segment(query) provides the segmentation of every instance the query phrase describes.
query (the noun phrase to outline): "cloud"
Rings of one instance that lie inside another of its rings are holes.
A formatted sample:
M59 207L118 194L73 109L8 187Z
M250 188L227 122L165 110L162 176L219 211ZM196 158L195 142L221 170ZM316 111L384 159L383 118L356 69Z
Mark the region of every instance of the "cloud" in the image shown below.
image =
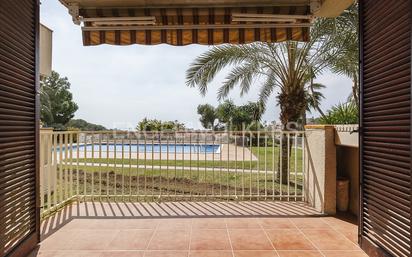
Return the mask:
M69 79L74 97L80 108L76 114L76 118L81 118L94 123L101 124L109 128L115 127L125 129L135 127L138 121L145 117L166 120L178 120L196 128L201 128L196 110L198 104L205 103L218 104L216 97L216 91L225 76L224 72L217 77L210 87L209 92L205 97L201 97L196 89L188 88L185 84L185 72L194 58L206 51L210 47L193 45L184 47L177 47L164 45L154 46L111 46L83 47L80 27L73 24L66 8L57 1L44 1L41 6L41 21L54 31L53 42L53 69ZM328 87L324 91L326 98L323 104L323 109L327 109L332 105L345 100L349 94L352 83L347 79L329 73L325 73L317 79ZM253 87L249 94L241 98L236 90L229 97L239 104L257 100L257 87ZM267 110L264 116L264 120L271 121L278 119L279 111L274 99L270 99Z

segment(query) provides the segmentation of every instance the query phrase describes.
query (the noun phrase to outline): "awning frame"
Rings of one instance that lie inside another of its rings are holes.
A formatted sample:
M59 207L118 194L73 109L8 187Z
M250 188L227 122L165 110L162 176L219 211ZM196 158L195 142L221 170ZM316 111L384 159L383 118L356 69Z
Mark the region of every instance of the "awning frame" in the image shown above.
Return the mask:
M78 3L76 3L64 4L64 1L61 0L62 3L67 6L69 13L72 17L73 21L76 25L81 25L84 20L80 15L80 7ZM310 10L312 14L316 12L321 8L322 4L321 0L310 0ZM304 19L313 20L314 16L312 15L283 15L285 19L289 17L292 17L298 19ZM152 7L148 6L147 8L169 8L172 6L160 6ZM192 6L185 6L185 8L192 8L205 7L203 6L198 6L194 5ZM234 7L231 5L222 5L218 7ZM285 4L275 4L273 5L285 6L287 5ZM295 6L292 4L288 4L288 6ZM297 6L301 6L301 4L294 4ZM123 8L128 8L126 7L120 7ZM268 6L273 6L271 5L267 5ZM266 5L262 5L262 6L266 6ZM277 15L278 17L281 15ZM249 5L244 5L247 6Z
M231 24L213 25L171 25L155 26L157 25L149 26L142 25L140 26L104 26L86 27L82 27L82 31L123 31L134 30L138 31L157 30L190 30L197 29L195 30L206 29L239 29L243 28L247 29L264 28L299 28L306 27L308 28L312 26L312 23L301 23L297 24L237 24L229 25Z
M178 0L172 1L162 0L60 0L68 9L73 18L74 23L80 25L83 33L83 42L84 46L106 44L120 45L141 44L147 45L166 44L179 46L192 44L211 45L226 44L245 44L259 41L272 43L292 40L306 42L310 40L310 29L317 13L328 3L329 7L333 1L342 1L346 3L353 0L220 0L213 1L203 0Z

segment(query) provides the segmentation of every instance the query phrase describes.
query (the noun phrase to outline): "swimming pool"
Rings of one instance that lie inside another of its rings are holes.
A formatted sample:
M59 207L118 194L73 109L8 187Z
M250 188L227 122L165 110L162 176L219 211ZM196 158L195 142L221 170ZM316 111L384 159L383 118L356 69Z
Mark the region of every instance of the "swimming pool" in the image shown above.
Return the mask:
M106 152L121 152L123 147L124 152L139 153L153 153L168 153L182 153L186 154L195 153L220 153L220 145L198 144L122 144L96 144L92 145L88 144L86 145L79 145L79 152L90 152L93 150L97 153L101 148L101 151ZM73 144L73 150L77 150L77 146Z

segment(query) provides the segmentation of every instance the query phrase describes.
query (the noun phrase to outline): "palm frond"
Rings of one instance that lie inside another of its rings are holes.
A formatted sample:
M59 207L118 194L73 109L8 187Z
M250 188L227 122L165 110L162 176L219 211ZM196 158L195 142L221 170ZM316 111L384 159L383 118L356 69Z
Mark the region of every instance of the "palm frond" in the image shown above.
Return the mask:
M350 103L343 103L333 106L328 112L326 116L321 118L320 122L324 124L357 124L358 122L359 114L358 109L354 103L348 102Z
M186 82L187 86L191 87L195 87L197 86L201 94L205 95L207 91L207 86L224 67L231 65L236 65L250 59L250 52L254 49L248 49L241 46L233 45L224 45L222 46L214 47L210 50L200 56L192 63L187 71L186 76Z
M260 66L259 62L255 62L251 63L247 62L239 66L233 68L227 76L221 87L219 88L218 93L218 99L219 101L226 97L233 88L238 84L240 84L240 88L241 90L240 94L242 96L248 92L254 79L258 77L260 72Z
M266 81L263 84L260 90L259 95L259 101L261 104L266 106L267 101L274 91L274 90L278 84L275 77L273 73L270 73L267 77Z

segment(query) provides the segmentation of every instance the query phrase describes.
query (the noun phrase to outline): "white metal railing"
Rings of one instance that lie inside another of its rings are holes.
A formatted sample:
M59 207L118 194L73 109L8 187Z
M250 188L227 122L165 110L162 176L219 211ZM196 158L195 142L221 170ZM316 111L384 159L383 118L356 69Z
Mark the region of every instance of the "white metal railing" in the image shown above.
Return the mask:
M165 201L200 200L278 200L305 201L304 148L304 132L298 131L285 132L275 131L214 132L196 131L172 132L79 132L75 131L63 132L54 132L50 130L41 130L41 181L40 185L42 212L46 214L73 200L92 201Z

